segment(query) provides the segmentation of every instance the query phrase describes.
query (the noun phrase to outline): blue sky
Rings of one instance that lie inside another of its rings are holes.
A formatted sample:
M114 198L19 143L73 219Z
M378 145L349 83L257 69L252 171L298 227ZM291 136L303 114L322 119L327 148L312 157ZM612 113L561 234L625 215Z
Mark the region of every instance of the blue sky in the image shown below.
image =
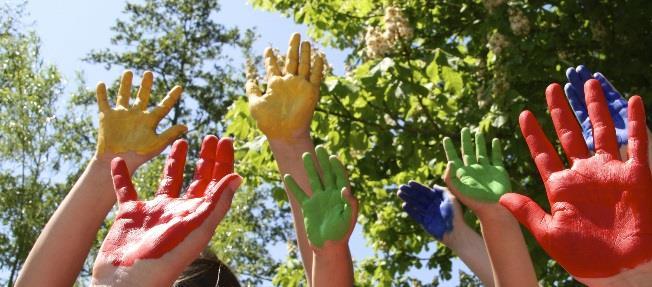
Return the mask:
M73 0L60 1L30 0L27 6L28 16L24 23L33 22L32 27L42 39L41 52L45 62L56 65L67 80L66 89L67 96L75 87L75 73L83 70L87 85L93 86L100 80L107 82L113 81L121 74L123 67L114 67L107 71L103 65L85 63L81 60L91 49L111 48L110 39L113 34L110 28L121 15L125 1ZM260 37L254 45L254 51L262 52L265 47L272 46L285 50L289 36L293 32L301 32L305 39L307 30L305 26L297 24L279 14L256 10L244 1L230 0L221 2L222 10L216 17L219 22L229 27L251 28L255 27ZM361 259L373 254L362 236L358 225L350 244L354 258ZM327 56L330 64L333 65L335 74L342 75L344 70L343 66L346 53L339 50L321 47ZM452 286L457 285L457 269L462 268L469 273L468 269L458 260L454 260L453 280L443 285ZM413 270L411 274L430 281L437 271L421 270ZM273 256L284 259L286 250L285 245L280 246L270 246ZM240 51L227 51L238 63L242 63ZM136 74L133 82L140 81ZM424 253L420 257L426 257L430 254Z

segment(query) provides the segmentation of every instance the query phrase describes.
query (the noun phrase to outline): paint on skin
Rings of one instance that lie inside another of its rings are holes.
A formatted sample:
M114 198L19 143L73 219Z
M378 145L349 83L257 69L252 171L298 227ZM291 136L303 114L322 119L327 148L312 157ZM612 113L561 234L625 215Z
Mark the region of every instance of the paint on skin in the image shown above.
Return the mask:
M594 131L596 155L592 155L584 142L581 129L574 120L574 114L567 104L561 88L558 84L550 85L546 91L546 97L554 126L566 156L570 162L570 168L565 168L563 163L531 112L524 110L519 120L522 132L544 183L551 208L550 215L528 197L512 193L501 196L500 203L511 211L518 220L528 228L547 253L576 278L606 278L634 268L652 260L652 179L648 162L648 138L642 99L636 95L629 100L628 115L630 129L628 149L630 157L627 161L620 161L615 131L600 84L597 80L589 80L585 86L586 98L589 115L594 127L603 127Z

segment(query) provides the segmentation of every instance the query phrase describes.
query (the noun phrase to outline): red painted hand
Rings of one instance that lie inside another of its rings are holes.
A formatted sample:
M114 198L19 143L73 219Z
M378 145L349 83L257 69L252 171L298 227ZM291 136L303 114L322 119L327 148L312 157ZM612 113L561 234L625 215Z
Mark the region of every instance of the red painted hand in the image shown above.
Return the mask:
M582 131L564 97L562 89L558 84L551 84L546 91L547 103L557 134L571 166L566 169L531 112L525 110L519 118L521 129L545 185L552 212L547 213L528 197L513 193L503 195L499 201L513 213L515 217L531 231L543 248L573 276L587 278L603 278L612 276L652 260L652 177L648 164L646 121L643 104L639 95L629 99L629 140L628 147L629 161L620 161L614 126L599 82L590 79L584 86L588 110L594 133L596 154L591 156L582 136Z
M183 140L176 141L166 162L162 183L153 200L139 202L124 160L117 158L112 161L112 173L119 206L119 210L114 222L100 249L94 268L94 282L110 281L133 282L132 278L126 278L146 270L143 266L159 265L172 280L197 256L210 240L216 227L229 209L233 195L241 181L241 177L233 172L233 148L231 139L218 140L215 136L207 136L203 142L193 181L184 195L180 197L179 193L183 182L183 172L188 143ZM123 272L115 272L119 268ZM162 272L158 269L157 276Z

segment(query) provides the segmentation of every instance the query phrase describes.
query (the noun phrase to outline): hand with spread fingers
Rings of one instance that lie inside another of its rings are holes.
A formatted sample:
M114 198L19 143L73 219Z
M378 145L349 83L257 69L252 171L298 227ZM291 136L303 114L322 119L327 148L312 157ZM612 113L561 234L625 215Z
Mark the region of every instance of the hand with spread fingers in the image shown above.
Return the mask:
M210 240L216 227L228 211L235 191L241 183L241 177L233 172L233 148L231 139L218 139L214 136L208 136L203 140L194 180L184 195L180 197L180 190L182 186L187 144L186 140L179 140L173 145L171 153L166 162L163 179L154 199L147 201L139 201L124 160L117 158L112 161L112 174L119 207L115 220L101 247L93 268L93 283L97 285L130 286L136 282L141 286L170 286L187 265L193 261Z
M263 95L257 81L253 79L247 80L246 91L249 101L250 111L258 126L270 140L275 139L287 141L292 141L308 135L311 121L315 107L319 99L319 92L323 68L323 60L320 54L314 55L314 62L311 64L311 44L306 41L300 43L300 35L296 33L291 36L284 69L279 69L276 56L271 48L267 48L264 53L265 62L267 73L267 89Z
M472 146L470 129L464 127L461 132L462 152L462 161L458 156L451 139L445 137L443 144L448 162L447 168L443 177L449 189L460 201L474 212L480 221L483 237L492 268L493 274L493 281L496 286L537 286L536 275L524 239L517 221L511 216L507 210L498 203L500 196L511 191L510 179L503 165L502 148L498 139L493 139L492 144L491 162L487 154L484 135L480 132L475 133L475 151Z
M493 139L491 161L487 155L484 135L480 132L475 133L475 151L473 150L471 140L471 134L469 128L463 128L461 134L462 150L462 155L463 161L459 158L451 139L446 137L443 142L447 158L449 162L448 169L450 175L446 180L450 187L461 194L464 198L468 197L474 201L492 203L497 202L501 195L512 190L509 177L502 163L503 158L501 145L499 139ZM466 201L462 200L467 205L469 205Z
M582 129L582 134L590 151L594 151L593 127L589 118L585 97L584 88L584 84L591 79L596 79L600 82L616 132L617 140L619 146L627 145L628 140L627 121L627 101L602 74L598 72L592 75L588 68L580 64L576 69L571 67L566 70L566 76L569 82L564 87L565 93L568 100Z
M304 219L308 238L313 248L318 249L323 247L327 241L331 241L346 244L354 228L357 217L357 201L352 195L344 167L335 156L330 156L324 147L318 146L315 150L319 164L323 172L323 176L319 176L316 166L310 153L305 153L302 158L308 175L312 191L312 196L308 196L299 186L290 174L285 175L285 182L300 204Z
M132 71L125 71L122 76L115 107L110 107L107 96L106 84L100 82L97 86L96 93L99 110L99 129L98 133L96 157L109 160L120 154L131 166L132 163L139 165L160 153L163 149L187 130L185 125L176 125L169 128L160 134L156 133L157 125L169 112L181 96L182 90L181 86L175 86L156 108L151 110L147 109L153 81L153 74L149 71L144 73L141 84L137 94L137 98L134 103L130 105L132 81Z
M650 283L652 262L652 215L649 211L652 207L652 176L648 163L646 121L643 103L639 96L630 97L628 108L628 160L619 159L616 131L609 112L608 104L599 80L590 79L583 85L589 117L593 127L595 154L591 154L585 143L580 126L573 120L574 114L565 101L561 86L553 84L546 89L546 97L553 123L563 149L571 166L567 169L530 111L524 111L519 118L521 129L543 181L551 208L549 214L529 198L522 195L511 193L501 196L500 203L509 209L520 222L528 228L547 253L564 267L569 273L583 282L592 286L610 286L607 282Z

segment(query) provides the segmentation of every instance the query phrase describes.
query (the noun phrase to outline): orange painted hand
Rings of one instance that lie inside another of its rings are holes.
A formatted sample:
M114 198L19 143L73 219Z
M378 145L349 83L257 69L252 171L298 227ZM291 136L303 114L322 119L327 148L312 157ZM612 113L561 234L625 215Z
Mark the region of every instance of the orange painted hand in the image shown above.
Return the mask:
M147 108L153 80L153 74L148 71L144 73L136 101L131 106L129 102L131 93L132 72L127 70L123 73L115 107L111 108L107 98L107 92L105 84L101 82L97 85L96 93L99 109L99 129L98 133L96 157L100 158L106 157L110 160L115 154L134 153L136 158L144 158L136 161L143 162L158 154L169 144L187 130L186 125L176 125L169 128L160 134L156 134L156 128L159 123L168 113L179 99L183 88L175 86L162 101L159 105L150 111Z
M323 68L323 60L321 55L316 55L311 68L311 46L308 41L301 42L299 54L300 34L296 33L291 36L284 71L279 69L276 57L271 48L267 48L264 53L267 76L267 89L263 95L256 79L248 79L246 86L246 92L248 96L250 111L258 126L266 135L270 139L292 140L307 134L315 107L319 99L319 90Z

